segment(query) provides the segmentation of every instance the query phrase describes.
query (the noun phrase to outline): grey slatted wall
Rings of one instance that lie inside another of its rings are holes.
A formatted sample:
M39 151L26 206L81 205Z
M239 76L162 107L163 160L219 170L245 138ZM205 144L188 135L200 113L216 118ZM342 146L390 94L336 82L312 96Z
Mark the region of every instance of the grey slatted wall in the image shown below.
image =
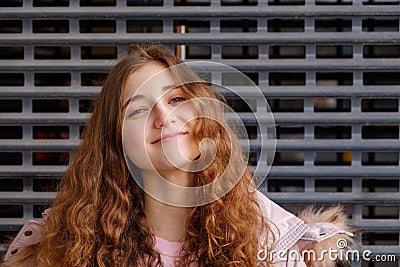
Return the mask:
M399 266L400 244L399 98L400 94L400 0L137 0L27 0L0 0L0 242L4 241L6 235L14 235L25 221L32 218L40 218L41 212L55 196L55 188L77 145L86 120L90 114L90 102L98 95L100 82L116 59L126 54L129 45L136 42L162 41L188 60L210 60L227 64L244 72L258 85L267 98L276 120L277 148L273 167L261 190L277 202L294 212L309 204L324 205L342 202L351 215L354 226L364 229L359 242L363 249L370 249L376 254L397 255L396 262L363 262L361 266ZM255 165L259 152L260 130L249 117L245 106L238 99L228 98L229 102L245 121L252 144L251 163ZM245 89L226 80L224 85ZM249 101L258 102L249 95Z

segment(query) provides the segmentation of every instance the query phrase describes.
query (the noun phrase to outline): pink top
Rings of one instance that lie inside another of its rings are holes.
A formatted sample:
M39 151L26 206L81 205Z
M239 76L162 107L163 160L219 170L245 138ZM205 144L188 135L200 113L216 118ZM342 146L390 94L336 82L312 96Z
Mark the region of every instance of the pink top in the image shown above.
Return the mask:
M285 210L273 202L260 192L256 192L256 196L258 200L265 218L273 223L272 230L278 239L274 248L276 252L298 251L301 255L302 250L307 249L310 244L314 242L319 242L339 233L343 233L352 236L352 234L342 230L330 223L320 223L306 224L300 219L291 213ZM40 242L43 229L43 224L37 221L29 220L22 228L10 246L6 254L5 259L6 260L28 246ZM155 237L155 248L160 254L165 267L174 267L177 259L182 247L183 243L168 241L159 237ZM304 267L306 266L302 260L284 259L274 257L275 267ZM43 215L44 221L46 221L46 216L49 210L46 210ZM197 264L192 264L191 267L197 266ZM254 257L263 256L261 254ZM262 257L258 259L262 261Z
M179 242L172 242L156 236L155 241L155 249L160 252L161 257L164 265L166 267L174 267L175 265L175 261L179 258L179 254L182 248L183 243ZM196 265L192 265L193 267Z

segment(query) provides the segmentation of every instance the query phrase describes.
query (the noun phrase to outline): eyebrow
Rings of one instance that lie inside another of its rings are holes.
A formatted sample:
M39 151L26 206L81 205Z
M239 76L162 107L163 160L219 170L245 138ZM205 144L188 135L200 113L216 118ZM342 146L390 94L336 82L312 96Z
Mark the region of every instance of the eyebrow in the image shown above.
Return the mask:
M132 102L135 101L142 99L145 99L145 96L143 95L136 95L126 101L122 107L122 110L124 110L127 105ZM166 85L168 86L164 86L161 90L162 93L164 94L168 91L175 89L179 88L178 87L177 85Z

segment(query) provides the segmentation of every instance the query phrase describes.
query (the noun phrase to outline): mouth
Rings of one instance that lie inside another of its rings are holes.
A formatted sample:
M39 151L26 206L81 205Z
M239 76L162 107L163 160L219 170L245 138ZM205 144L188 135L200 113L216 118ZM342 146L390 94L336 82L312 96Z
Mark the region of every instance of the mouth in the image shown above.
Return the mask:
M169 134L164 135L152 142L151 143L151 144L162 143L167 142L180 136L182 136L188 134L188 132L180 131L182 132L177 132Z

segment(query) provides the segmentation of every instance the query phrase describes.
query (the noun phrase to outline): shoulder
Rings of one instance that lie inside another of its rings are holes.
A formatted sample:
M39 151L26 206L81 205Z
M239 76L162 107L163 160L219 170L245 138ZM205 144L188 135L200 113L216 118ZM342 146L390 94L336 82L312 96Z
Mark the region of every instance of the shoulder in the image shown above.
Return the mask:
M9 260L12 256L19 254L27 248L39 243L42 238L43 229L43 225L46 216L49 211L50 210L46 210L43 214L43 218L44 218L43 222L32 220L27 221L21 229L10 245L5 255L4 260L5 261Z
M352 229L349 225L349 221L347 216L341 206L337 206L318 210L312 207L309 207L300 212L297 216L287 211L269 199L262 192L256 191L256 198L262 210L264 217L270 222L272 230L276 239L274 249L277 254L285 255L287 262L291 261L287 258L291 253L301 255L303 251L313 251L317 256L322 255L324 250L334 249L339 250L347 250L351 249L354 243L353 238ZM326 259L323 266L335 266L335 262ZM347 246L343 248L338 248L338 242L343 239ZM304 260L302 258L298 264ZM306 260L308 266L310 262Z
M308 228L304 221L293 214L284 209L264 195L262 192L256 191L255 195L257 200L259 204L264 217L268 222L274 235L275 239L275 249L280 250L286 250L293 246L306 232Z

